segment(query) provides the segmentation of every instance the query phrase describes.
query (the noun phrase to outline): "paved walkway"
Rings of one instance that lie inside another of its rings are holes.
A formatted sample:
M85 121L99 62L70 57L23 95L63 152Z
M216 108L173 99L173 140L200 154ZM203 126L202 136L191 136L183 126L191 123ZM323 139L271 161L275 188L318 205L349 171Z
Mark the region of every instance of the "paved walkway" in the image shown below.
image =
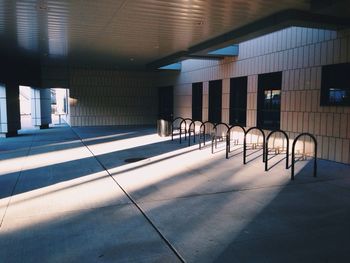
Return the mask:
M213 156L208 148L199 151L197 146L188 147L157 136L152 129L123 129L112 127L90 127L78 128L60 127L47 130L24 131L19 137L0 140L0 262L215 262L350 262L350 166L320 160L318 178L312 178L312 163L301 162L296 165L296 181L290 181L290 170L285 170L283 161L265 173L259 152L249 156L247 165L242 165L242 155L239 148L226 160L222 145ZM144 157L143 161L127 164L123 160L136 157ZM276 156L270 163L278 161Z

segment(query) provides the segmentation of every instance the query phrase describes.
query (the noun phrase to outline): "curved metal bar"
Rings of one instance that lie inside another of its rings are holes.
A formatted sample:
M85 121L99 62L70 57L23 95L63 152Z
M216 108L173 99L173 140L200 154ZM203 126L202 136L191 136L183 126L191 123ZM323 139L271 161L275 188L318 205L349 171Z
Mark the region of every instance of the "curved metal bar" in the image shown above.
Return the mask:
M185 121L189 121L193 122L194 121L190 118L184 118L180 123L180 139L179 141L181 145L182 141L182 126L184 122L185 127L184 130L185 140L187 140L187 122Z
M231 151L229 150L231 149L230 146L230 137L231 129L236 128L234 127L238 127L242 129L244 135L246 132L246 131L243 126L239 125L234 125L230 127L227 132L226 137L226 159L228 159L228 156Z
M212 124L214 127L214 124L209 121L206 121L202 123L200 127L200 132L199 145L199 149L201 149L201 140L203 140L203 144L205 145L205 141L206 127L205 125L208 123ZM203 128L203 133L202 131Z
M292 145L292 149L291 172L291 180L294 180L294 175L295 157L295 146L300 137L304 136L308 136L313 140L314 144L314 162L313 177L316 177L317 175L317 141L313 134L307 133L301 133L295 138Z
M193 132L193 143L195 143L195 136L196 138L195 129L196 126L195 125L196 122L200 122L202 126L203 122L198 120L194 120L190 123L188 133L189 137L188 146L190 146L191 142L191 132ZM191 128L193 124L194 127L191 130Z
M215 143L215 148L217 148L217 135L216 137L217 127L220 125L224 125L229 131L230 127L228 124L221 122L220 123L216 123L213 128L214 131L211 139L212 140L211 151L213 155L214 151L214 141ZM226 134L227 136L227 132L226 130Z
M286 132L282 130L278 129L270 132L266 138L265 153L265 171L268 171L268 144L269 138L270 138L272 134L278 133L282 133L284 136L287 142L286 153L286 169L288 169L289 165L289 138Z
M265 135L262 129L257 127L252 127L250 128L246 131L244 135L243 152L243 164L246 164L246 137L249 132L253 130L259 130L263 137L263 162L265 162Z
M172 124L172 134L171 139L173 142L174 132L174 122L178 120L182 120L184 119L181 117L175 117L177 118L173 119ZM179 122L181 123L183 121Z
M230 129L230 126L228 124L221 122L219 123L217 123L215 124L213 129L216 130L217 130L217 126L222 125L226 126L227 129Z

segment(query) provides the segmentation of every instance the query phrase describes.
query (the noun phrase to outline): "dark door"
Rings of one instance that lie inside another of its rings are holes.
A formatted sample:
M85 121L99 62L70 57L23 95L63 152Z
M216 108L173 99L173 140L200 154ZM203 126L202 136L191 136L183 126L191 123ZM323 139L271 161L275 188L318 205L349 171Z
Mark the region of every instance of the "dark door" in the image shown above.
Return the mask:
M173 117L173 88L172 86L168 86L166 87L162 87L158 88L158 107L159 105L158 112L158 119L162 119L170 121Z
M273 73L263 74L259 75L258 80L258 96L257 107L258 105L257 114L257 124L259 128L272 130L280 128L280 114L281 94L282 72Z
M232 78L230 81L230 113L229 111L230 117L229 115L230 121L230 125L240 125L245 127L246 125L246 118L247 96L247 77L240 77L238 78Z
M203 92L203 83L201 82L197 83L193 83L192 86L192 119L197 121L202 121L202 110Z
M222 80L216 80L214 81L210 81L209 84L209 110L208 108L209 113L208 120L213 123L217 123L221 122L221 118L222 100Z

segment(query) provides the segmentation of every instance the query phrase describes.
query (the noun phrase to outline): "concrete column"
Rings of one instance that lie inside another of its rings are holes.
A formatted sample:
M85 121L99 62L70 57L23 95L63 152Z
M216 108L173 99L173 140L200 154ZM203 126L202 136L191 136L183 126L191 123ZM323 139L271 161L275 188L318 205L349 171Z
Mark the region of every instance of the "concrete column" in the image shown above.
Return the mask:
M39 129L44 129L49 128L49 124L52 122L51 117L51 93L50 89L38 89L32 88L32 99L31 97L32 103L31 102L32 108L32 123L34 126L38 126L41 128Z
M20 131L21 127L20 109L19 92L19 84L15 83L7 83L6 86L6 93L7 109L7 113L8 129L7 136L16 136L19 129Z
M7 112L6 93L6 89L5 85L0 84L0 133L5 136L8 130L7 129Z
M18 134L18 130L21 129L20 114L19 91L19 85L15 83L8 83L0 86L0 133L6 137L15 136Z

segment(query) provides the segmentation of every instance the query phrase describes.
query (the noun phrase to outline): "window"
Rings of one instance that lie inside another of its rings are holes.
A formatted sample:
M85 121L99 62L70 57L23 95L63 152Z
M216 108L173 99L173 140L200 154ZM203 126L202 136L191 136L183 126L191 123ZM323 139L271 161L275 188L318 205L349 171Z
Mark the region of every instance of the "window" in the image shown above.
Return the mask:
M217 123L221 122L221 118L222 98L222 82L221 80L218 80L214 81L210 81L209 84L209 110L208 108L209 113L208 120L213 123Z
M238 78L232 78L230 81L230 111L229 113L230 125L237 125L246 126L246 117L247 95L247 77L240 77Z
M173 116L173 89L172 85L167 87L162 87L158 88L158 114L159 119L170 120L172 120Z
M278 71L277 73L261 74L258 79L258 99L257 103L258 107L257 112L257 127L264 129L269 129L271 130L280 128L280 115L281 93L281 89L282 73Z
M193 83L192 86L192 119L197 121L202 121L202 110L203 84L202 82L198 83Z
M323 66L322 69L321 97L320 106L350 106L350 63L342 63L344 64L339 64Z

